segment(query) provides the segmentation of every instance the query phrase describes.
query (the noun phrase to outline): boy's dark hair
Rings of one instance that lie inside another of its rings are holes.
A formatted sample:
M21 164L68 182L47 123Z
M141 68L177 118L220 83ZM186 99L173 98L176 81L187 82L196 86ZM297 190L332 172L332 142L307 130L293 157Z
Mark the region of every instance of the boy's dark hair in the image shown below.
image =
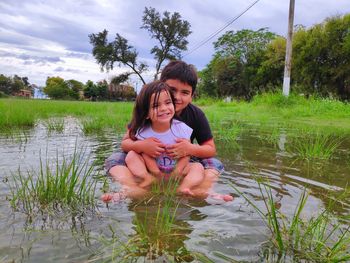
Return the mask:
M161 73L160 80L165 82L166 80L171 79L175 79L187 84L189 84L192 88L192 95L194 94L196 87L198 79L197 73L195 68L193 65L185 63L184 61L176 60L177 61L172 61L164 67Z
M166 83L159 81L154 81L150 83L145 85L144 85L137 97L134 106L132 118L131 122L129 126L129 135L131 139L136 140L136 134L139 129L147 126L151 124L151 122L148 116L150 108L151 100L151 95L155 94L153 103L158 102L161 91L166 91L170 96L175 110L175 102L173 94L170 88Z

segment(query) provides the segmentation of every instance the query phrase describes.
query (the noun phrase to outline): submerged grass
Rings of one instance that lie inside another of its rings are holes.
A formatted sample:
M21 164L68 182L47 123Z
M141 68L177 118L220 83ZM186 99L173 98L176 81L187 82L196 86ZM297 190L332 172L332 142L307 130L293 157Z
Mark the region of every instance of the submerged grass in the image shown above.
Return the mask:
M11 206L15 209L23 212L31 216L39 212L69 208L73 210L83 210L87 208L95 209L95 199L96 181L92 178L94 167L89 163L89 159L84 157L84 152L79 152L75 149L73 156L70 158L63 157L61 161L57 155L55 166L51 167L47 160L45 164L40 160L40 168L38 172L34 171L29 171L24 175L20 170L13 177L13 183L10 182L10 188L11 192L10 201Z
M188 262L194 260L190 252L183 246L178 247L175 245L181 236L185 237L186 229L177 223L177 215L180 201L176 195L176 189L179 181L174 179L167 182L162 182L157 187L155 183L152 187L152 196L138 202L133 208L135 215L133 222L135 233L131 236L117 234L117 228L110 225L111 237L102 236L98 239L102 244L98 251L93 257L92 262L96 261L109 262L113 261L118 262L137 262L144 261L157 262L161 259L165 262Z
M297 138L293 138L292 143L288 144L290 145L286 150L292 154L297 154L297 158L310 161L316 159L328 160L331 159L334 153L340 145L343 139L337 137L337 138L328 134L314 133L316 134L310 134L306 136L306 139Z
M271 241L272 247L276 250L275 254L280 258L288 256L296 261L308 260L306 262L346 262L350 260L350 235L349 226L344 226L326 210L317 215L312 217L308 220L302 220L302 213L307 201L307 195L304 190L295 209L292 219L290 219L279 211L274 200L270 186L264 182L258 180L259 187L267 213L263 211L252 201L232 184L231 185L257 212L267 225L271 235ZM271 249L271 246L267 246L267 250Z
M62 133L64 129L64 119L62 118L51 118L49 119L45 119L43 123L46 128L48 132L48 133L55 132Z

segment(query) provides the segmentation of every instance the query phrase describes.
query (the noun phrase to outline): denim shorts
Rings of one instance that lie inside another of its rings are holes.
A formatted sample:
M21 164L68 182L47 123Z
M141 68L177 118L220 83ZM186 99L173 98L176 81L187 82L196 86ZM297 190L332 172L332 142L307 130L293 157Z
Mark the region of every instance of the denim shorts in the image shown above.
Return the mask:
M210 158L202 159L195 157L191 157L190 163L191 162L199 162L203 165L204 169L214 169L220 173L224 172L224 167L221 161L215 158ZM108 173L113 166L120 165L125 166L125 160L127 153L123 152L115 152L105 160L105 169Z

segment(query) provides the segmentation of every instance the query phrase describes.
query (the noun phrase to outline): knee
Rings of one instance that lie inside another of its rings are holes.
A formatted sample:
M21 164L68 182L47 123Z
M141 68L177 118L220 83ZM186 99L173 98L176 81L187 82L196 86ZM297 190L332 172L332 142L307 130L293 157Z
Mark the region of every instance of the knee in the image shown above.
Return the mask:
M126 156L125 158L125 162L127 165L131 164L136 161L138 157L139 159L139 154L134 151L129 151Z
M204 168L202 164L198 163L193 163L192 165L192 169L196 171L197 172L203 173L204 172Z
M217 170L213 169L205 169L204 173L205 175L206 180L208 180L212 182L216 181L218 178L220 173Z

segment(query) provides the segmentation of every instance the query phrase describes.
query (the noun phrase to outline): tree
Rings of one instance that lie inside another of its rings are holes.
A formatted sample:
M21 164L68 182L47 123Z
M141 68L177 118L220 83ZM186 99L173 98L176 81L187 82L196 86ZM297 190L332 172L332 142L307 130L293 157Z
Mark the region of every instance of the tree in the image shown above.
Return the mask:
M69 88L67 84L64 80L63 78L57 77L48 77L46 81L46 85L43 90L50 98L55 99L60 99L69 98Z
M88 80L86 84L85 85L84 93L84 97L88 98L93 101L96 101L96 99L98 95L98 91L97 86L92 82L94 81Z
M105 69L108 71L113 69L114 63L119 63L119 67L122 64L127 66L131 68L134 73L138 75L142 82L145 84L145 82L141 74L147 69L147 64L137 61L138 52L134 48L128 44L128 40L123 37L117 33L114 41L110 43L107 42L108 31L106 29L101 32L97 34L93 34L89 35L90 42L93 46L93 55L101 67L101 70Z
M76 100L80 99L80 92L83 91L84 87L84 85L83 83L73 79L66 81L66 83L69 89L69 94L68 92L69 97L70 97Z
M140 27L146 29L150 32L151 37L159 41L159 46L154 46L151 51L157 61L155 78L157 78L160 68L165 59L173 59L181 57L181 51L188 49L186 37L191 33L189 29L190 25L187 21L181 20L181 15L175 12L172 16L169 12L164 12L164 18L161 18L160 14L153 8L145 8L143 19L143 25ZM101 70L112 70L116 62L119 66L124 65L132 69L132 73L137 75L145 85L145 81L141 74L149 68L146 63L138 61L138 53L134 47L128 44L128 40L117 33L114 41L110 42L107 41L108 32L105 28L103 31L96 34L89 34L90 42L93 46L93 50L92 52L97 62L101 66Z
M181 57L181 51L187 50L188 41L185 39L191 34L189 21L181 20L181 15L176 12L171 15L170 12L166 11L163 14L163 19L158 11L151 7L149 8L145 7L144 14L142 20L144 24L140 27L149 31L151 38L155 39L159 42L159 46L155 45L151 50L151 53L154 54L154 58L157 60L156 67L156 71L154 79L157 79L162 63L167 59L172 60L177 59Z
M213 58L209 64L207 73L210 72L211 76L205 76L203 84L210 83L211 87L216 89L216 93L219 97L226 96L234 96L247 99L250 99L266 85L266 80L259 75L259 69L266 58L267 48L271 41L276 38L276 35L265 28L255 31L251 30L229 31L219 38L214 44L216 51ZM209 86L206 88L202 86L202 90L210 90Z
M2 92L8 95L10 95L12 90L11 85L12 81L11 78L4 76L6 75L1 74L0 77L0 92Z

